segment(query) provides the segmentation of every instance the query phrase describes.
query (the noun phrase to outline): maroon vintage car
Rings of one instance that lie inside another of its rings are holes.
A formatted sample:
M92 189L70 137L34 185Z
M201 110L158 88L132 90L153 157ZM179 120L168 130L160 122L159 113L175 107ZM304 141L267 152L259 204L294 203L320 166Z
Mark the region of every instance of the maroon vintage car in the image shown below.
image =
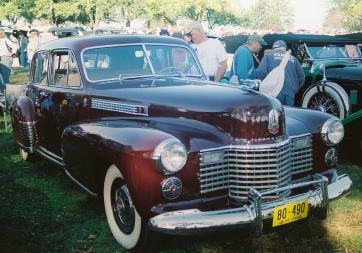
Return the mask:
M206 233L227 229L244 229L259 237L264 226L277 226L296 221L313 214L322 219L326 218L329 201L338 197L350 190L352 183L348 176L337 174L338 144L344 136L343 126L338 118L316 110L284 107L277 100L247 87L235 86L208 81L191 47L184 40L162 36L110 35L61 39L43 43L32 60L29 83L26 87L26 95L16 99L11 108L13 132L24 159L30 160L36 157L41 157L62 167L70 178L91 194L103 199L109 226L115 238L122 246L135 252L149 252L161 234L181 234Z

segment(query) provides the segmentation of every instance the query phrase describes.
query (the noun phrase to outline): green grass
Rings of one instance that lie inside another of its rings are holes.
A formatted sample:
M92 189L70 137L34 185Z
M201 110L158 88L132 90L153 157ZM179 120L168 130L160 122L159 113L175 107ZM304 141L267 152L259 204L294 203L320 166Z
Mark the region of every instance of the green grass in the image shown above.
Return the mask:
M5 133L3 119L1 116L0 123L0 235L1 240L0 253L45 253L90 252L101 253L105 252L120 253L127 252L114 239L109 229L104 212L102 202L88 195L68 178L62 170L44 161L29 163L24 162L18 153L18 148L11 133ZM362 252L362 168L358 159L348 156L342 152L344 156L340 162L340 171L350 175L354 183L354 188L349 194L335 201L330 203L330 212L326 220L320 221L312 217L284 226L277 227L273 229L266 227L264 235L259 239L249 237L245 231L238 231L202 236L191 236L167 237L159 247L157 252L170 253L181 253L188 252L197 253L285 253L290 252L301 253L320 252L327 253L346 252L351 253Z

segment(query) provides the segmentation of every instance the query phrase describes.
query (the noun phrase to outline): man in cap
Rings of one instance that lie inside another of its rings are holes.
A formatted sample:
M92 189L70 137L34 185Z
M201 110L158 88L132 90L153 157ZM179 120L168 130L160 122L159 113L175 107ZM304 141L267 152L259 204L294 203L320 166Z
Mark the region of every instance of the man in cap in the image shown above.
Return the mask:
M207 37L205 33L201 23L195 21L190 23L185 31L185 35L190 37L193 42L192 46L195 50L198 58L205 73L211 80L218 82L222 79L226 71L227 67L227 56L226 51L224 47L221 42L217 39L211 39Z
M294 96L302 86L305 80L305 75L303 69L300 64L298 60L291 55L285 67L284 84L276 98L284 105L293 106L294 104ZM257 78L262 80L275 68L279 66L283 57L287 50L286 42L279 40L274 43L272 47L273 51L265 55L261 61L259 66L257 70Z
M251 34L244 45L240 46L234 54L233 65L231 69L231 77L235 74L237 75L239 80L242 79L256 79L256 71L254 65L254 57L256 58L255 54L256 54L261 50L262 46L267 44L261 36L257 34Z
M27 53L29 65L31 63L32 59L33 56L38 47L41 45L41 39L38 35L38 31L35 29L31 29L29 32L29 42L27 46Z

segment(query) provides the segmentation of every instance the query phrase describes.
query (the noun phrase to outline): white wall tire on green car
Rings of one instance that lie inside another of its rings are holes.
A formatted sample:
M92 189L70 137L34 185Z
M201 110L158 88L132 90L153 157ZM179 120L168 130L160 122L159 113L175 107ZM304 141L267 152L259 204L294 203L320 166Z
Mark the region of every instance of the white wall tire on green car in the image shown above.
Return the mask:
M349 106L349 101L348 96L344 89L337 84L330 82L326 82L325 86L319 85L313 85L307 89L303 96L302 103L302 108L308 108L322 111L331 114L335 116L341 120L348 116Z

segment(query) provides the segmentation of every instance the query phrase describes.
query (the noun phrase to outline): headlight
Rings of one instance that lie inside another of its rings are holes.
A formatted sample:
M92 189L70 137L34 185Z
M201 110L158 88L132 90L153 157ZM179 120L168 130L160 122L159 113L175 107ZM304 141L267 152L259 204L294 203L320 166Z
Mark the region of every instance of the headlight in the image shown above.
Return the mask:
M168 139L161 142L156 148L153 154L152 159L153 159L157 169L163 173L167 175L168 174L173 174L181 170L185 164L187 159L187 151L184 145L176 138L171 138L173 139Z
M343 139L344 135L344 129L343 125L340 120L334 118L330 118L324 123L322 128L321 133L322 138L326 145L328 145L328 146L337 144Z

